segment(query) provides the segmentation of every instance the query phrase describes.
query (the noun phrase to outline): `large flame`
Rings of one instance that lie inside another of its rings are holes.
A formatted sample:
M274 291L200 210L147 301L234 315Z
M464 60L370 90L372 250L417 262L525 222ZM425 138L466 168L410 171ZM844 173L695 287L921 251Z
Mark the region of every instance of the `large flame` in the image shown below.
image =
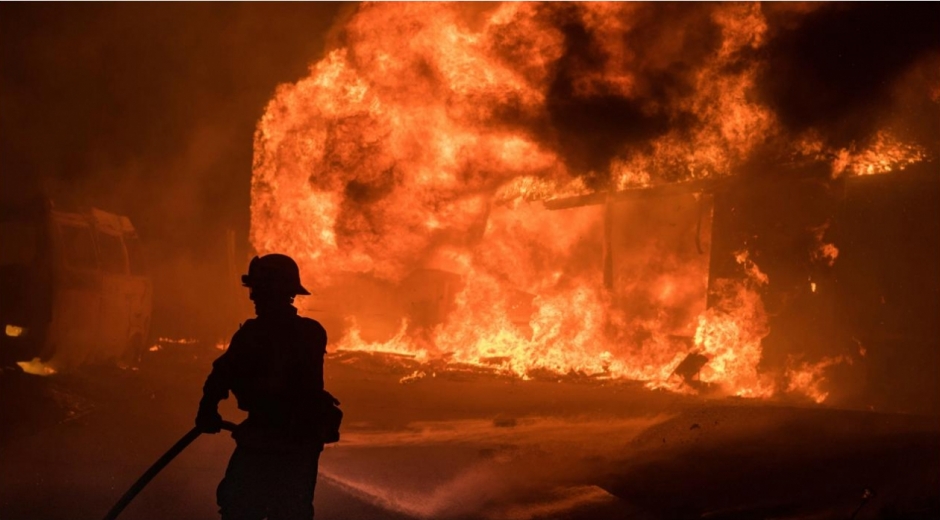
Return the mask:
M328 294L349 323L338 348L405 354L423 362L432 360L486 367L523 377L571 373L643 380L652 388L691 389L674 371L692 353L707 359L695 378L728 394L764 397L774 392L772 381L757 370L768 322L758 292L767 279L743 251L738 259L749 278L723 284L721 304L704 312L672 312L704 291L708 271L684 268L688 263L663 249L639 251L646 265L664 267L643 282L642 295L628 311L617 297L629 289L604 280L605 205L549 212L540 201L559 197L729 174L762 144L779 132L775 114L753 96L757 62L743 60L765 45L767 26L759 4L722 4L675 17L675 31L656 36L641 54L629 42L650 22L648 8L638 4L505 4L480 6L421 4L365 4L345 23L338 46L312 67L308 78L279 88L259 124L255 139L251 240L258 253L279 251L297 258L306 283L318 296ZM588 120L587 128L617 126L623 139L601 150L552 129L553 115L575 101L596 97L618 100L664 126L648 139L630 139L628 121ZM382 334L365 330L379 299L410 287L408 280L420 272L458 279L440 297L440 318L419 324L401 313ZM693 37L702 22L715 31L699 60L688 64L683 57L702 43ZM580 37L573 25L590 34L594 45L580 55L571 51ZM683 81L665 88L654 80L681 68ZM854 164L868 160L864 152L851 152L843 170L862 173ZM367 295L347 284L360 280L384 290ZM815 388L801 371L795 388ZM819 254L835 260L835 248Z

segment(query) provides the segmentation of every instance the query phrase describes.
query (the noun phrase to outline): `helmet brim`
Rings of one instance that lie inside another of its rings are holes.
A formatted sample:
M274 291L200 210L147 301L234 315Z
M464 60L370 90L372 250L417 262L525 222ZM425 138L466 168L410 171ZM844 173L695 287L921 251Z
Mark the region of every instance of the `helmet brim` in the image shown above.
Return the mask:
M257 285L252 282L251 278L247 275L241 275L242 286L248 288L257 287ZM305 288L301 285L297 285L294 289L294 294L300 296L307 296L312 294Z

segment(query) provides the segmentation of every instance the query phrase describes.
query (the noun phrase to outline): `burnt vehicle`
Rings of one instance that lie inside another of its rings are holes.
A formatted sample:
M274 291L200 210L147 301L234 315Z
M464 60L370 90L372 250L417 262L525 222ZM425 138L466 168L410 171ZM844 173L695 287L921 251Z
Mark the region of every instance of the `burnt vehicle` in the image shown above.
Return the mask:
M0 339L0 360L4 366L38 359L60 370L96 363L115 362L124 365L134 364L139 358L149 331L152 302L152 283L145 268L140 242L133 225L127 217L92 208L86 211L65 211L42 197L4 204L0 216L0 325L4 326Z

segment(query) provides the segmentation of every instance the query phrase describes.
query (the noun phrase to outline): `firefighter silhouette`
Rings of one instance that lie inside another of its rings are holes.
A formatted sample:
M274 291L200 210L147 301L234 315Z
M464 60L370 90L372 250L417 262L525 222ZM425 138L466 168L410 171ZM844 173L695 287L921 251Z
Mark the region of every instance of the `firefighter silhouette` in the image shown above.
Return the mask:
M320 455L325 442L335 441L323 437L323 410L333 399L323 388L323 362L327 340L326 331L317 321L299 316L293 302L295 296L311 294L301 285L298 266L290 257L277 253L251 259L247 275L242 276L243 285L249 288L257 317L246 321L234 335L228 348L215 362L205 384L196 419L196 427L207 434L220 432L222 419L218 411L218 402L228 397L230 391L235 395L239 408L248 412L248 417L233 433L236 447L217 491L217 498L222 520L287 519L310 519L314 516L313 499Z

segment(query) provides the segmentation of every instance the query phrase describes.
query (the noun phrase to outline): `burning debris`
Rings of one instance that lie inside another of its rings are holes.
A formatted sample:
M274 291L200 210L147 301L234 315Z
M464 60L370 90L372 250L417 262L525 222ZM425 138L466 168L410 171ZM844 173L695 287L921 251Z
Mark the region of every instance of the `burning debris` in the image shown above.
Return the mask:
M26 362L18 362L17 364L25 373L34 375L47 376L57 373L55 369L47 364L43 363L39 358L34 358L33 360Z
M649 387L691 392L707 387L728 395L767 397L778 391L803 392L819 403L826 399L823 371L843 356L773 371L762 365L762 342L771 330L762 296L771 282L746 248L732 254L744 276L716 278L701 243L713 203L702 192L735 174L745 176L761 156L832 162L832 177L896 171L931 158L934 151L882 129L873 134L868 147L832 147L839 141L812 128L792 139L775 106L761 90L768 44L786 28L771 25L783 17L793 24L816 8L729 4L683 8L637 4L505 4L476 7L431 4L377 5L362 6L344 25L336 48L310 69L310 77L278 89L256 132L251 239L258 252L283 251L297 258L319 296L311 314L345 332L337 348L389 353L489 368L527 379L540 371L646 381ZM671 234L650 222L678 198L667 198L631 221L611 217L617 195L675 183L696 186L692 229ZM805 232L812 242L804 254L831 269L840 249L824 239L828 220ZM563 212L547 209L567 197L599 204L567 204ZM614 236L645 236L613 251ZM677 254L677 244L695 241L697 254ZM426 294L396 297L420 287L434 287ZM618 275L613 263L633 268ZM690 373L689 356L700 365ZM820 282L810 276L813 294Z

